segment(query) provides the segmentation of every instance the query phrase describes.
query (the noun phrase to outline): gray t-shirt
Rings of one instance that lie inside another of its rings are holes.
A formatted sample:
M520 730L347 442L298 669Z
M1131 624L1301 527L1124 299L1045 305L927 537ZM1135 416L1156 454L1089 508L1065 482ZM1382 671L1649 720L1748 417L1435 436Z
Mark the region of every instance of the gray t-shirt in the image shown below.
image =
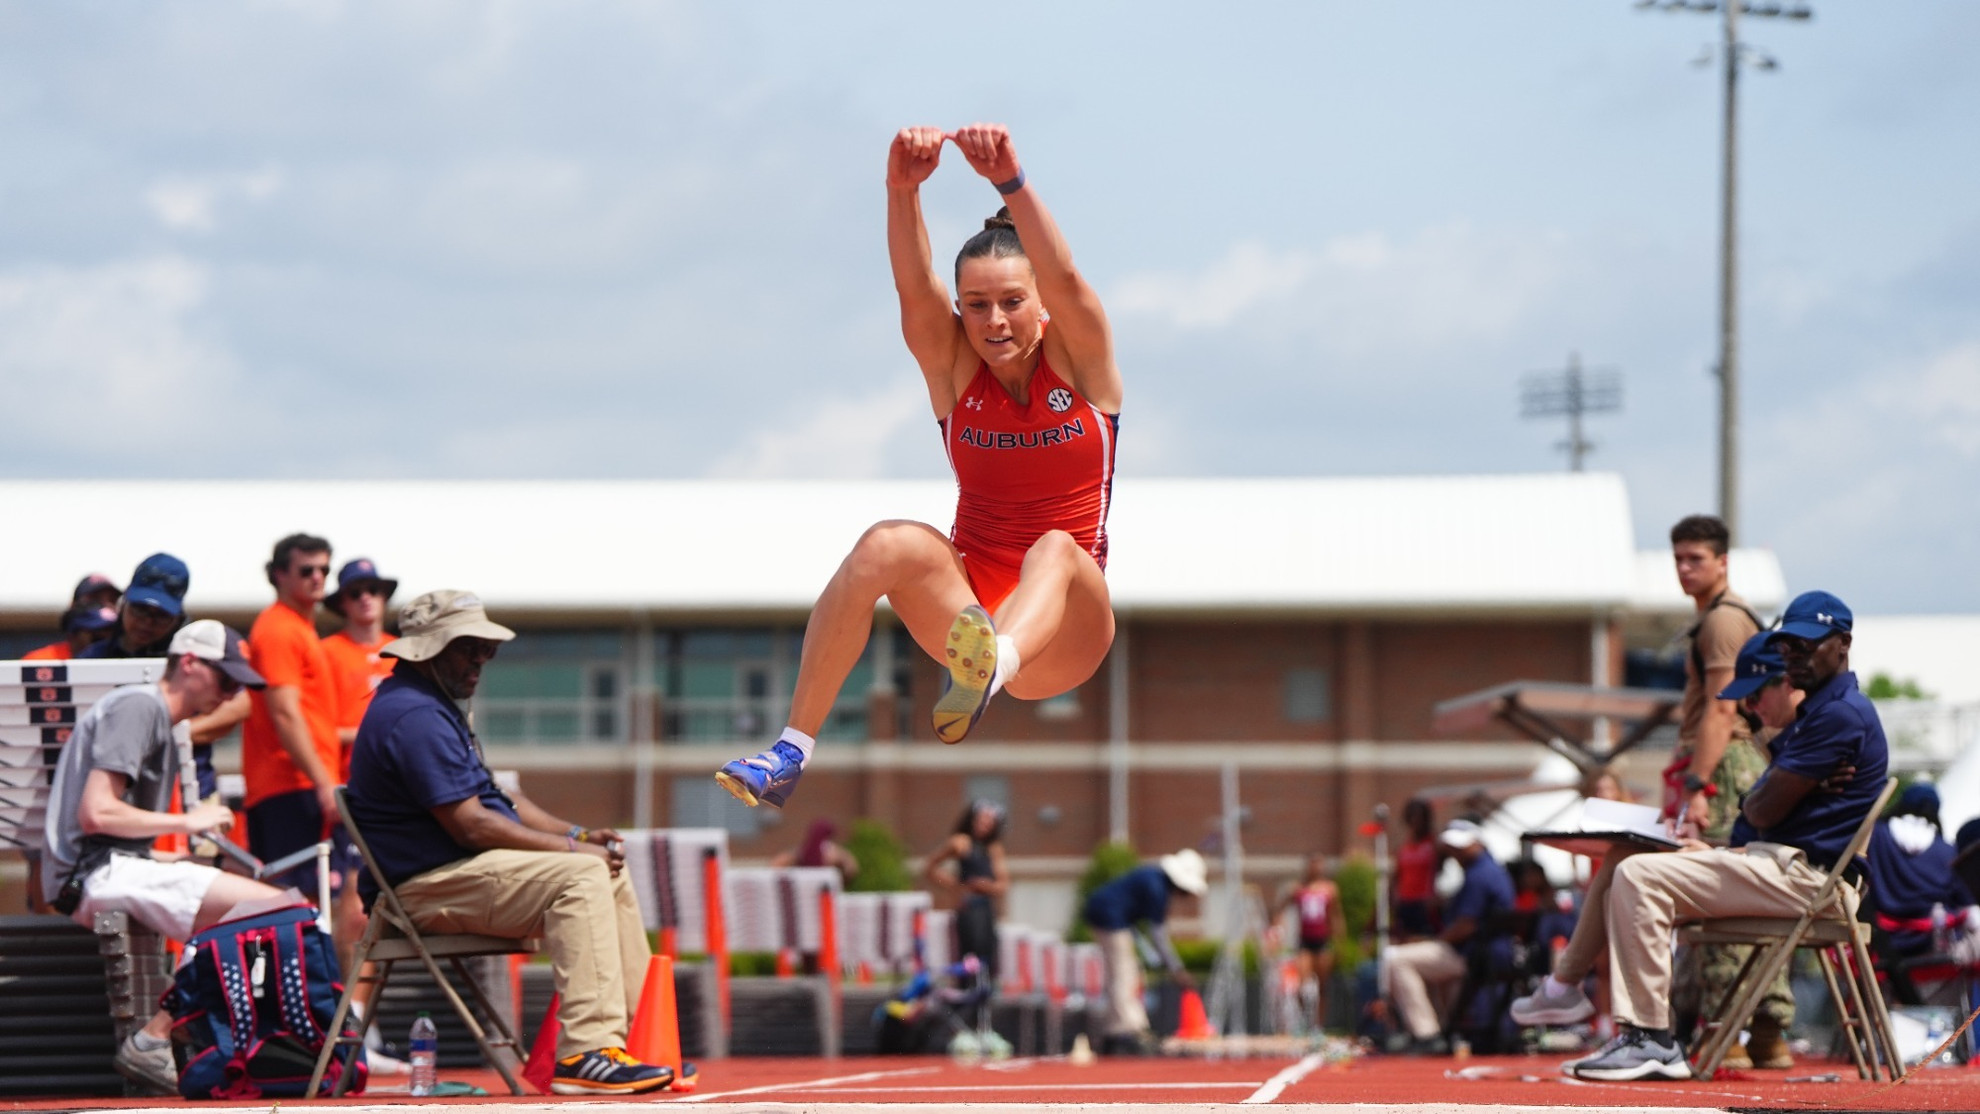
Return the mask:
M154 840L147 838L128 839L84 833L79 820L80 801L90 772L96 768L125 775L130 779L121 799L137 808L158 812L171 812L171 796L179 768L169 712L158 684L137 684L118 688L94 704L78 723L58 759L44 825L45 860L42 872L44 898L52 902L80 860L92 868L112 850L147 856Z

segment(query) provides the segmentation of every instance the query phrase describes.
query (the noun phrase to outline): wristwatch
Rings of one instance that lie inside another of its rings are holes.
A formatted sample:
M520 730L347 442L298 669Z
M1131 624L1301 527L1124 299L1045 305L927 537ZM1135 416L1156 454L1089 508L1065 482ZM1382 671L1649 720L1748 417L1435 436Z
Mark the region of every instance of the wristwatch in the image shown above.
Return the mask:
M1695 774L1687 774L1684 784L1688 794L1704 793L1709 799L1718 796L1718 788L1716 784L1701 778Z

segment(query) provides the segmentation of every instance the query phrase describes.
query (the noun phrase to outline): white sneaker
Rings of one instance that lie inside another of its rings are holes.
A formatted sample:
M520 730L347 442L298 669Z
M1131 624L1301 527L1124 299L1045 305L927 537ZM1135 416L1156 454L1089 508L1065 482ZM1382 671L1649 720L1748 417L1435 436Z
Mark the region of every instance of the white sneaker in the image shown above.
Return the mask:
M1595 1012L1593 1004L1577 985L1570 985L1564 994L1550 996L1547 992L1547 985L1544 981L1540 988L1532 995L1516 999L1510 1004L1509 1014L1515 1023L1522 1026L1571 1025L1589 1019Z
M134 1043L138 1032L134 1031L119 1046L113 1058L113 1067L121 1075L149 1095L178 1096L178 1072L170 1042L159 1048L141 1049Z
M1690 1080L1693 1074L1682 1050L1674 1041L1668 1043L1652 1037L1642 1029L1627 1027L1595 1056L1576 1062L1569 1074L1580 1079L1610 1082L1619 1082L1650 1078L1673 1080Z

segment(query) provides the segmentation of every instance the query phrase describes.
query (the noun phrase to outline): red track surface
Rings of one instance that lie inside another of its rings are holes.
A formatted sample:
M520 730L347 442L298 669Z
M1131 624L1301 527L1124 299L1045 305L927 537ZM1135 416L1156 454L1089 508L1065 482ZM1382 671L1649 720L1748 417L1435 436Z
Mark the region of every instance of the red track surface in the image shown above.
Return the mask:
M1755 1072L1713 1082L1594 1084L1561 1081L1557 1057L1472 1057L1465 1078L1454 1077L1459 1065L1450 1060L1367 1057L1345 1065L1321 1066L1283 1088L1275 1103L1338 1103L1503 1105L1620 1108L1647 1106L1855 1111L1980 1111L1980 1069L1925 1070L1901 1085L1859 1083L1848 1065L1810 1061L1790 1072ZM698 1090L690 1095L657 1095L652 1101L690 1105L712 1102L861 1103L1193 1104L1242 1102L1293 1063L1282 1059L1208 1061L1189 1059L1105 1060L1083 1068L1058 1060L1022 1060L966 1067L945 1059L892 1057L829 1060L737 1058L703 1067ZM163 1105L172 1100L49 1099L0 1101L0 1110L66 1110ZM497 1103L509 1101L492 1071L446 1072L442 1079L472 1081L499 1093L484 1099L449 1099L444 1102ZM429 1101L377 1090L345 1102L370 1105ZM1786 1078L1834 1071L1845 1078L1838 1083L1787 1083Z

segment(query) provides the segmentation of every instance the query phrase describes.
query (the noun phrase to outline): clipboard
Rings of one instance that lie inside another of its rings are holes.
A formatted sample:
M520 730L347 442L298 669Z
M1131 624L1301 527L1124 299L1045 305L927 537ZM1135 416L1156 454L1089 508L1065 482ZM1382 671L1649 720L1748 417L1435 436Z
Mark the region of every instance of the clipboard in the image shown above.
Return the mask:
M1639 832L1638 831L1564 831L1528 833L1521 838L1531 843L1557 848L1573 854L1600 859L1619 847L1639 851L1669 852L1680 850L1680 845L1672 840Z

